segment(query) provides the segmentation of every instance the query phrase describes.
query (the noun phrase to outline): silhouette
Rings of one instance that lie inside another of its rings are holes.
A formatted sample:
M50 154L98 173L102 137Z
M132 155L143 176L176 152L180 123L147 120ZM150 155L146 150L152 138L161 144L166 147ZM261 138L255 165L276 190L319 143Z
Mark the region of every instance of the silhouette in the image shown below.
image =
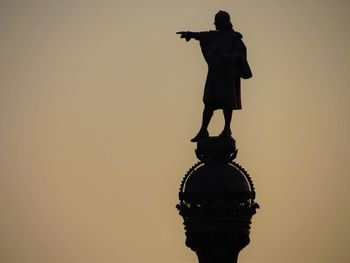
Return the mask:
M229 14L224 11L219 11L215 16L215 24L216 30L201 32L192 32L188 31L176 32L188 41L192 38L199 41L203 55L208 65L208 72L204 90L203 101L205 105L203 113L202 124L198 133L191 141L198 143L195 152L199 162L190 168L182 180L179 193L180 201L177 206L179 213L183 218L186 240L186 246L193 250L197 255L199 263L237 263L238 257L241 250L250 243L250 232L252 218L259 206L255 201L255 189L252 179L245 169L234 161L237 155L236 141L232 138L231 126L232 111L241 109L241 78L247 79L253 76L247 61L246 48L242 40L242 35L233 30ZM219 136L210 137L207 129L214 111L219 109L223 110L225 125Z
M221 109L223 110L225 125L223 130L219 136L222 137L232 137L231 127L232 111L241 109L241 89L240 78L247 79L253 77L247 60L246 47L242 40L242 35L234 30L230 20L230 15L224 11L219 11L215 16L215 23L216 30L200 32L194 32L186 31L176 32L188 41L192 39L198 40L204 57L208 65L208 72L204 90L203 101L205 105L203 113L202 122L200 129L197 135L190 141L197 142L202 139L209 137L208 126L213 115L214 110Z
M199 263L237 263L239 252L250 243L250 231L252 218L259 206L255 201L255 188L252 179L246 170L237 163L233 161L236 156L236 150L233 138L213 137L208 137L197 142L196 156L200 161L188 170L181 183L179 195L180 202L176 207L183 218L186 240L186 245L197 254Z

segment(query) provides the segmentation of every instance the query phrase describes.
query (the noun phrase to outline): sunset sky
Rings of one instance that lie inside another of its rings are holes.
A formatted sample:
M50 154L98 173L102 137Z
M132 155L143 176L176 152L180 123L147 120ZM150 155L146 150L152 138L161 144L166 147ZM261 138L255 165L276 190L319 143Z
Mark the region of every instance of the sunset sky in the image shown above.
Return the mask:
M342 0L177 0L138 0L0 0L0 263L197 263L196 254L186 247L182 219L175 209L180 182L188 169L197 161L194 152L195 145L189 141L198 132L203 107L202 98L207 69L197 41L183 41L175 32L184 30L201 31L214 29L214 14L220 10L229 11L235 29L243 34L253 75L252 79L242 81L242 111L234 111L232 127L239 151L236 161L246 169L254 180L260 209L253 219L250 245L240 253L239 263L350 263L350 199L348 195L350 184L350 30L350 1ZM223 127L222 112L216 111L209 130L212 135L217 135Z

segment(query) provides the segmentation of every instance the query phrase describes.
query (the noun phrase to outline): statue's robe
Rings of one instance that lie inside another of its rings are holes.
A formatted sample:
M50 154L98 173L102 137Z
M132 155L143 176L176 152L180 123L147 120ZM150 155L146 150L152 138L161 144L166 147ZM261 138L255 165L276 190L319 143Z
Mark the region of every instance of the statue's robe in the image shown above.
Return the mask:
M237 110L242 108L241 101L241 88L240 79L242 78L246 79L252 77L252 74L249 65L247 61L246 48L242 40L242 35L234 30L230 29L223 31L208 31L199 33L199 39L202 52L205 59L208 65L208 72L204 92L203 101L205 105L210 107L213 109L228 109Z

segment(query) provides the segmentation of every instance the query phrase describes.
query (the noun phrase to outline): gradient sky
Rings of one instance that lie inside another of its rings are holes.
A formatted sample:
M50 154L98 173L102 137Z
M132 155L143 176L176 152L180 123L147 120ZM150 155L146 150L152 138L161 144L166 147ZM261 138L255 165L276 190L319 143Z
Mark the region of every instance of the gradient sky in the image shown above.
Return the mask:
M203 105L201 100L207 69L197 42L180 40L174 32L182 30L199 31L213 29L214 14L221 9L230 12L235 29L243 33L254 78L242 82L243 111L234 112L232 128L239 148L237 161L249 171L255 183L260 209L253 219L250 245L241 252L239 263L350 263L350 201L348 196L350 161L350 91L349 87L350 51L350 0L251 0L231 1L188 0L184 1L152 0L147 1L113 0L26 0L0 0L0 263L78 263L197 262L195 254L184 246L185 237L181 218L175 209L179 185L185 173L196 161L193 144L189 141L198 131ZM216 112L210 127L211 134L218 134L223 126L222 112Z

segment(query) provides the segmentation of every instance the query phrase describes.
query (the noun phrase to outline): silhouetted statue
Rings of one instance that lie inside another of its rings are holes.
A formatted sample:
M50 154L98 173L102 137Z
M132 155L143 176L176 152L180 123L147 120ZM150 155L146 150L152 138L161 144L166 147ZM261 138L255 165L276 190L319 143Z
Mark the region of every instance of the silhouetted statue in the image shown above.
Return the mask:
M230 126L232 115L232 111L241 109L241 91L240 78L247 79L253 77L246 57L246 48L242 40L242 35L234 30L230 21L230 17L228 13L224 11L219 11L215 16L215 23L216 30L201 32L192 32L186 31L176 32L188 41L193 38L200 41L201 50L208 65L208 72L204 92L203 101L205 105L201 127L197 135L190 141L196 142L209 136L207 129L213 114L213 110L222 109L224 114L225 124L224 128L220 135L222 137L231 137L232 132Z

